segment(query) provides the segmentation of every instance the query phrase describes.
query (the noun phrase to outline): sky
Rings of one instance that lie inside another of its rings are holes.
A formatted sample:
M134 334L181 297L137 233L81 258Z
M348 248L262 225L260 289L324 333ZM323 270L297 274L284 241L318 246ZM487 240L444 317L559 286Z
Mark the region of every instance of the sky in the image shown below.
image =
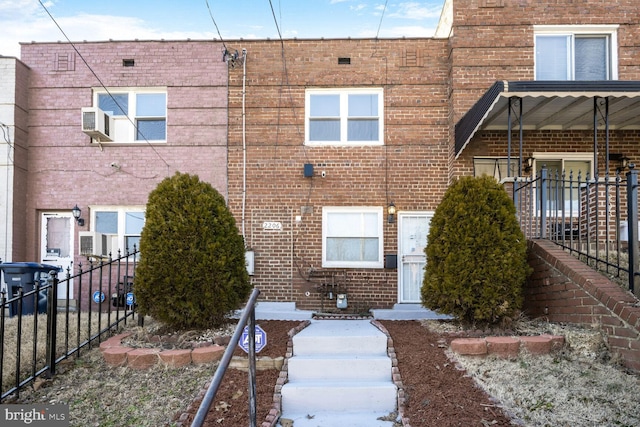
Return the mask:
M429 37L433 35L445 0L402 1L398 0L154 0L0 0L0 55L20 57L20 42L37 42L66 41L66 37L47 13L48 11L71 41L138 40L231 39L299 38L370 38Z

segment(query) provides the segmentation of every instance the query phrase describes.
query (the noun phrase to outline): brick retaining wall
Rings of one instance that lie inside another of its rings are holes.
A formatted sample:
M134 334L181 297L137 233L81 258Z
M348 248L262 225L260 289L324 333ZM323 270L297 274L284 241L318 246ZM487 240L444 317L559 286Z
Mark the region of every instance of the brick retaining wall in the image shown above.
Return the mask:
M612 353L618 356L625 367L640 373L640 303L637 297L621 287L548 240L534 240L528 242L529 250L529 263L534 270L525 287L525 313L531 317L543 317L552 322L564 322L602 329L606 343Z

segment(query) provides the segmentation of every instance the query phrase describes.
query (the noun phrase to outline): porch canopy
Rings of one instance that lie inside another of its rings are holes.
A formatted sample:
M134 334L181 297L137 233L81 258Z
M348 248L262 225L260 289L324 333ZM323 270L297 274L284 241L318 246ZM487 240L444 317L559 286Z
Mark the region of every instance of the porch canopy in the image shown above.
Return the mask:
M513 131L520 131L518 156L522 156L522 130L592 130L594 135L594 144L597 149L597 130L605 130L608 152L608 130L621 130L640 129L640 81L496 81L476 103L458 122L455 127L455 155L457 159L478 130L508 130L509 150L508 157L511 157L511 140ZM522 165L522 157L518 164Z

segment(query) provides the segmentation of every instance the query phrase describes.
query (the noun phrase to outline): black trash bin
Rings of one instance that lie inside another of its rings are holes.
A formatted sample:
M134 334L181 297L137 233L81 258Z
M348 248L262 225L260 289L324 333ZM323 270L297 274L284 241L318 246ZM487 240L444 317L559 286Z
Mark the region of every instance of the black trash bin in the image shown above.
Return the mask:
M45 285L49 276L49 272L53 270L57 271L61 271L60 267L56 266L31 262L12 262L8 263L0 263L0 269L3 273L8 292L8 299L18 296L20 288L26 293L34 290L36 282L40 282L41 286ZM45 313L47 306L47 288L39 292L37 296L33 295L23 298L22 307L22 314L33 314L36 306L39 313ZM18 314L18 303L14 302L9 305L9 316L12 317Z

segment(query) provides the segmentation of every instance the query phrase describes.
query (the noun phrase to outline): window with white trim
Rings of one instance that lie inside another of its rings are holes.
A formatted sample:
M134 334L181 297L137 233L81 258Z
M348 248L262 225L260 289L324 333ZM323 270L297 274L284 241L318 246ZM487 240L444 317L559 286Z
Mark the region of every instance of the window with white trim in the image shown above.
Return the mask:
M383 268L383 207L323 207L323 226L322 267L363 268Z
M479 177L483 175L493 176L498 182L505 178L516 176L516 172L518 168L519 158L511 158L510 160L506 157L474 157L474 176ZM509 174L509 168L511 172Z
M534 26L535 40L535 80L587 80L596 81L617 79L617 25L594 25L592 26Z
M307 89L305 99L305 128L306 145L383 145L383 89L371 89Z
M578 215L580 211L581 191L581 186L589 179L593 178L593 153L534 153L534 166L535 174L534 178L539 177L543 166L546 166L548 172L547 174L550 184L547 189L547 209L549 212L564 211L566 215Z
M115 258L119 249L122 256L128 252L133 252L134 248L139 249L141 231L145 223L145 213L144 208L140 207L116 206L91 206L93 231L111 236L111 252Z
M115 88L107 91L96 89L94 93L94 104L114 118L114 142L165 142L167 138L167 96L166 89L149 88L145 89L129 89Z

